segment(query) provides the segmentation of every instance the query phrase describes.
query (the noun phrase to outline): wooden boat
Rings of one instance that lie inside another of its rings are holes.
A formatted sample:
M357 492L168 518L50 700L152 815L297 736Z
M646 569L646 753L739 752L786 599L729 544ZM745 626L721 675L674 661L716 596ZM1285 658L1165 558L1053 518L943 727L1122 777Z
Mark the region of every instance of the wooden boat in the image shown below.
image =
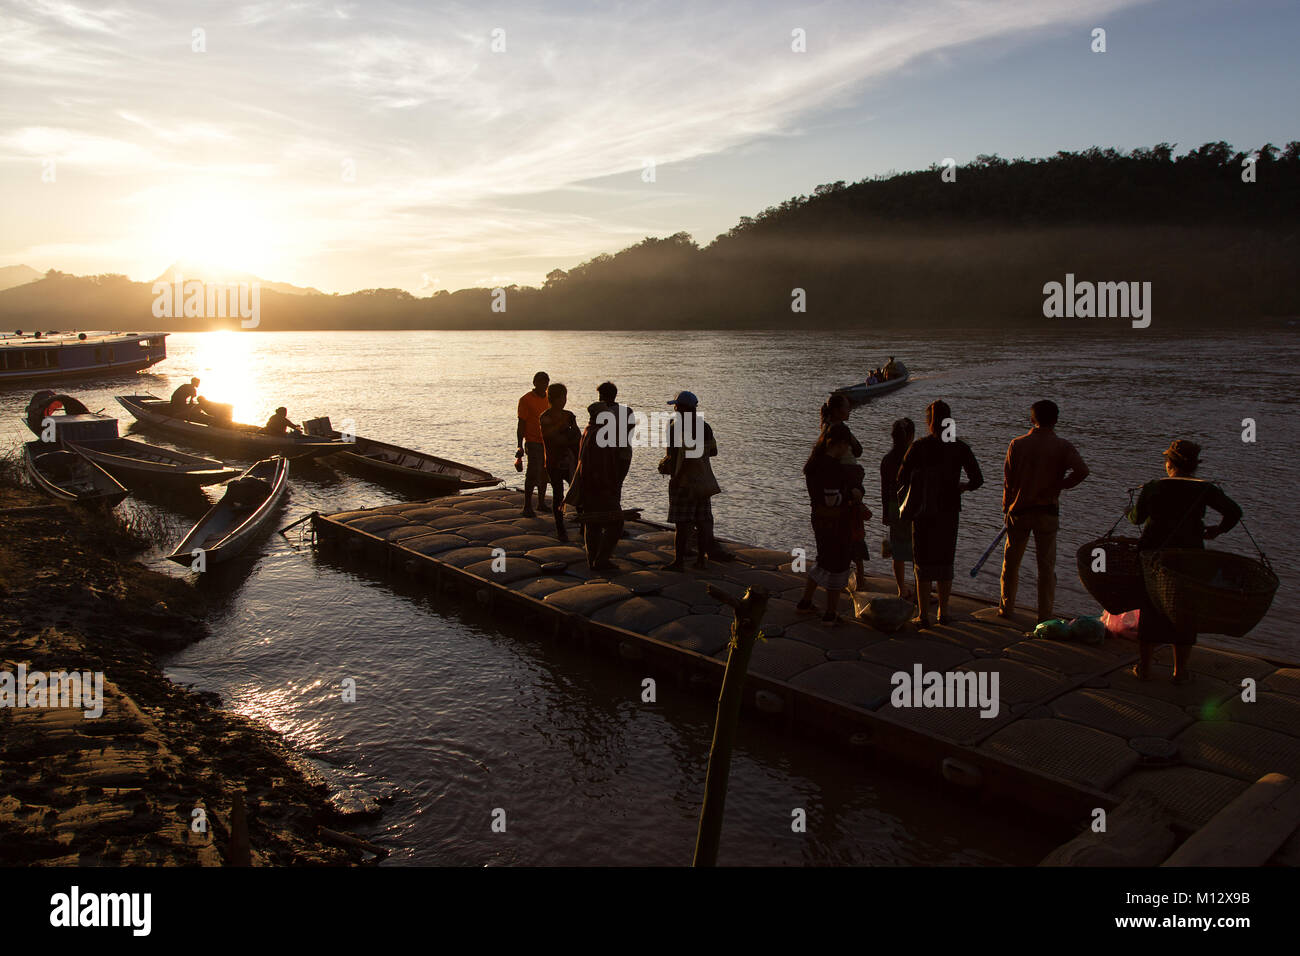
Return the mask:
M284 456L275 456L258 462L227 485L224 495L199 521L169 555L168 559L189 567L195 567L196 551L202 551L202 570L226 561L243 551L264 525L283 496L287 487L288 461Z
M61 500L85 504L115 506L127 496L128 490L95 463L72 451L39 440L24 443L23 458L26 471L34 484L42 491Z
M899 377L870 385L863 383L842 387L835 390L836 394L845 394L852 402L862 402L874 397L894 391L906 385L910 380L910 372L905 371Z
M29 403L25 419L29 429L43 437L49 421L57 443L91 460L121 481L165 487L194 487L226 481L238 475L238 469L228 468L220 461L175 451L118 436L118 421L112 417L90 413L84 404L74 397L45 390L35 394ZM61 408L62 414L53 414Z
M378 479L385 479L418 485L435 493L453 493L461 490L491 487L500 484L501 480L484 470L443 458L391 444L355 436L353 441L343 443L343 448L336 452L338 463ZM326 437L342 442L343 434L333 429L327 417L304 422L304 431L315 436Z
M162 448L147 443L120 437L116 439L85 443L64 440L63 445L89 459L122 481L168 487L200 487L230 480L239 474L238 469L229 467L219 461Z
M206 416L198 421L175 417L170 414L171 402L149 395L116 396L116 400L142 424L161 429L199 444L232 448L261 455L268 453L279 454L291 459L310 458L338 451L341 441L292 433L284 435L269 435L257 426Z

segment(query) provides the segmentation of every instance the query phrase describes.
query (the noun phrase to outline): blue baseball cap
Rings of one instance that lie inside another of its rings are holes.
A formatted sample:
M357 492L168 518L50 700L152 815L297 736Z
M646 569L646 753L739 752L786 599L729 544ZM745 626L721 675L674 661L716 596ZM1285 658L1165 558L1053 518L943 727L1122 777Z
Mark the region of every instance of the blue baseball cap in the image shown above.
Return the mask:
M667 402L670 405L687 405L693 407L698 406L698 398L693 392L682 390L674 399Z

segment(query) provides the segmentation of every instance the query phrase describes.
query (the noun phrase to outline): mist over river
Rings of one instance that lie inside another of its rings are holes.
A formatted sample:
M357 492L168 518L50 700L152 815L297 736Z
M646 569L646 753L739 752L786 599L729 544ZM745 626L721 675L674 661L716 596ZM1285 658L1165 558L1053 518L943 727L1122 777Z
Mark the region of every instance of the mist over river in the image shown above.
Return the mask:
M1300 355L1295 329L1279 326L1246 334L1166 333L1078 321L1041 333L979 331L908 335L861 332L229 332L170 335L167 361L147 372L65 383L62 389L130 423L112 395L136 392L163 396L195 374L206 397L235 404L236 419L261 423L282 403L296 422L323 415L360 433L485 468L514 484L515 406L538 369L566 385L580 424L601 380L619 384L619 400L641 411L661 410L680 388L694 391L719 443L714 470L724 491L714 502L718 536L784 550L813 547L801 467L817 432L817 409L833 387L854 382L892 355L908 365L914 382L855 410L849 424L863 445L871 509L869 574L890 574L880 548L878 468L894 418L910 416L923 431L926 404L943 397L985 473L985 487L964 497L956 589L996 600L998 559L972 581L965 572L999 531L1002 464L1008 440L1028 430L1029 404L1050 397L1062 407L1058 432L1077 446L1093 473L1063 497L1058 560L1058 613L1096 613L1075 572L1075 548L1107 530L1128 504L1128 490L1163 474L1162 450L1177 436L1203 445L1201 476L1217 481L1244 509L1247 524L1283 581L1271 612L1241 640L1207 635L1201 642L1284 660L1300 659L1295 626L1300 432L1294 411ZM690 862L712 728L714 699L661 683L657 704L640 702L640 673L609 658L588 659L576 647L531 639L527 621L488 617L467 604L437 603L406 586L318 557L292 534L265 536L230 573L199 584L218 595L210 635L167 661L171 677L220 694L229 707L264 720L320 765L335 785L394 794L380 819L355 830L394 849L390 864L681 864ZM1033 864L1063 837L970 807L930 783L875 770L804 739L745 725L733 763L720 860L724 864ZM404 501L402 494L317 463L294 469L278 527L316 510L328 512ZM624 504L663 521L668 499L656 449L639 449L624 489ZM157 569L180 573L161 558L203 509L134 498L122 507L154 510L174 534L144 559ZM31 438L17 418L35 387L0 391L4 446ZM1211 546L1255 555L1240 526ZM1022 569L1021 604L1033 603L1033 558ZM340 702L339 681L356 679L357 702ZM795 807L808 813L808 833L790 832ZM507 833L490 829L496 807L507 811ZM1244 419L1253 419L1256 441L1243 442Z

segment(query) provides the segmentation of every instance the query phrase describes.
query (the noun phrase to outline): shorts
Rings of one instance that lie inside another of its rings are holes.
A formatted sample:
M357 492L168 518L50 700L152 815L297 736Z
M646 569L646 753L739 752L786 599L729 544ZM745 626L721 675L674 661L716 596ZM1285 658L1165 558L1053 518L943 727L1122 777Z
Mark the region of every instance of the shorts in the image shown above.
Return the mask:
M524 447L526 459L525 485L546 487L549 479L544 463L544 445L540 442L525 442Z

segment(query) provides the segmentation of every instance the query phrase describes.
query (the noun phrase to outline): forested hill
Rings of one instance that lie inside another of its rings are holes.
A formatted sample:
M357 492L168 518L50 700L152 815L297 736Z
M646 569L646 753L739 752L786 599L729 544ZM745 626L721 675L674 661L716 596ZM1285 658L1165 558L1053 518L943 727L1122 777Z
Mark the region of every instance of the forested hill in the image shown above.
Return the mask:
M753 217L745 217L717 243L761 235L851 232L886 223L915 222L929 223L990 222L1023 225L1109 224L1248 225L1295 223L1300 216L1300 142L1290 142L1283 151L1269 143L1255 151L1235 151L1228 143L1216 141L1177 157L1168 143L1126 152L1096 148L1080 152L1059 152L1050 158L1009 160L983 155L943 176L944 167L878 177L847 185L843 182L818 186L811 196L794 197ZM1253 160L1254 184L1242 182L1248 161Z
M1127 152L1098 148L1033 160L979 156L973 163L825 185L747 218L703 248L686 233L651 239L548 275L542 288L468 289L421 298L397 289L370 289L348 295L285 295L262 289L261 329L465 328L728 328L1044 326L1065 321L1114 321L1044 318L1044 285L1072 275L1081 282L1151 282L1152 324L1162 329L1300 314L1300 141L1241 152L1217 141L1177 156L1169 143ZM5 327L205 328L237 325L237 320L153 319L151 286L116 276L76 277L52 272L42 280L0 292L0 315Z

